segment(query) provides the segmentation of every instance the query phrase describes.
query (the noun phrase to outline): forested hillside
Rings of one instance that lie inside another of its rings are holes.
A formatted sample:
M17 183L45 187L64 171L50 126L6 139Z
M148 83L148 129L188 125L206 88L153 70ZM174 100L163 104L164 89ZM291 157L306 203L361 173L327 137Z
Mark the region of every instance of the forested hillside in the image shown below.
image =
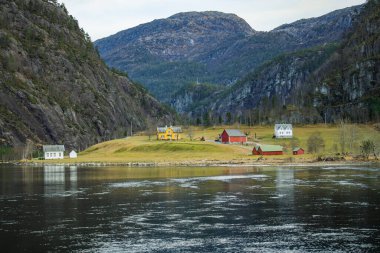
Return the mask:
M172 119L167 110L140 86L132 83L127 77L116 74L110 71L99 57L88 35L78 26L78 22L68 14L64 5L52 0L0 0L0 145L24 145L27 141L36 144L64 144L70 148L82 149L97 142L108 139L125 136L132 123L134 130L144 129L147 125L160 121L169 123Z
M380 121L380 0L369 0L354 27L344 41L339 49L313 76L317 87L315 95L315 103L316 107L320 113L326 115L327 120L334 121L340 118L352 120L356 122Z

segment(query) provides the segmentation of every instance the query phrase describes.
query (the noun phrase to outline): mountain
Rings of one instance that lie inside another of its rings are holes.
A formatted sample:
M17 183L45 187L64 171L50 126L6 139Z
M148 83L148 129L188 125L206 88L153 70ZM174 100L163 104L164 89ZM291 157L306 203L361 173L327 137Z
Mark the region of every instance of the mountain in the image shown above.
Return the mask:
M216 84L222 87L233 85L238 80L265 62L281 54L326 43L339 41L352 24L352 20L360 11L360 5L336 11L321 17L303 20L290 24L281 26L269 32L259 32L254 30L242 19L235 15L216 12L193 12L177 14L166 19L157 20L118 33L94 42L101 56L109 66L128 72L131 78L144 84L146 88L163 101L170 102L176 92L198 80L202 83Z
M315 123L320 121L320 116L313 106L313 98L310 94L314 86L310 86L310 76L319 69L321 65L331 57L338 48L338 44L326 44L326 45L300 50L296 52L281 55L262 65L232 86L214 93L210 94L202 100L196 100L191 106L191 110L187 110L192 118L201 117L206 113L215 120L221 116L223 122L227 122L227 114L234 115L233 121L239 121L252 124L271 123L278 121L288 121L294 123ZM187 97L198 96L200 95L187 92ZM182 101L184 99L176 99Z
M315 84L314 101L315 108L330 121L336 121L340 119L348 119L357 122L380 121L380 0L369 0L367 3L355 25L343 42L339 50L311 77Z
M166 19L155 20L147 24L140 25L134 28L123 31L109 37L96 41L95 44L101 55L108 65L127 72L133 79L143 83L154 95L167 102L170 94L184 85L195 81L198 77L203 78L209 74L208 62L217 56L217 52L211 52L216 49L228 47L231 42L247 37L256 32L242 19L233 14L226 14L218 12L189 12L177 14Z
M227 114L236 116L234 120L246 123L269 123L277 121L285 121L297 123L338 122L342 120L349 120L355 122L380 121L380 0L371 0L364 6L360 15L354 20L352 28L347 32L340 43L331 43L307 49L281 55L262 65L237 83L227 89L212 93L202 100L193 102L190 113L192 117L204 118L205 114L216 122L219 117L224 121L228 121ZM184 101L187 106L192 97L199 97L199 94L195 94L188 90L175 102ZM182 104L182 108L186 106Z
M0 0L0 144L16 146L25 144L29 140L37 144L64 144L69 148L83 149L90 145L107 139L124 136L132 123L133 130L141 130L158 121L169 123L173 118L167 110L142 87L133 83L126 77L110 71L102 61L94 48L89 36L78 25L77 21L68 14L65 7L53 0Z

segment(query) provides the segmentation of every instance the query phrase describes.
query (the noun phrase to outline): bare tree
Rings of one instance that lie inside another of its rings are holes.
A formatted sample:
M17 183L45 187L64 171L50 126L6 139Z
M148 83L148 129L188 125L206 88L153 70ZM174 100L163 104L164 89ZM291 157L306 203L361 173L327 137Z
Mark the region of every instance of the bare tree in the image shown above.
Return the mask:
M147 119L146 125L147 123L146 133L148 136L149 141L151 141L152 137L153 136L157 134L156 122L155 121L151 119Z
M347 126L347 131L348 137L347 139L350 151L351 152L353 152L355 148L358 136L358 129L356 125L354 124Z
M190 126L189 125L188 130L187 136L189 137L190 141L192 141L194 136L194 132L192 127Z
M352 124L347 124L343 121L341 121L340 126L340 131L339 140L342 154L343 153L347 152L345 151L353 152L357 141L358 135L358 130L356 125Z
M31 159L32 157L34 146L34 142L29 139L27 139L26 144L24 149L22 158L23 160L27 159Z
M346 152L347 133L347 127L344 121L345 120L341 120L340 125L340 130L339 141L341 149L341 152L344 153Z
M152 125L150 125L149 127L148 125L148 130L147 130L149 141L151 141L152 136L156 135L157 133L156 127Z
M307 141L308 151L312 153L317 153L323 150L325 146L325 142L323 138L322 137L320 132L314 132L308 139Z

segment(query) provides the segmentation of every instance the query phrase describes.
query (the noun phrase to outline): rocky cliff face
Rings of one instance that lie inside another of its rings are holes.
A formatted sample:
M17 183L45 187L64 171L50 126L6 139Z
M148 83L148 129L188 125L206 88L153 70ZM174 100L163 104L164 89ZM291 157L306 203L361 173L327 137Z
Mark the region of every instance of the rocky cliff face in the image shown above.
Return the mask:
M196 83L187 86L182 89L175 94L174 93L174 97L179 99L174 99L171 101L172 107L174 107L179 114L185 114L193 111L198 108L203 107L208 108L210 99L215 98L216 94L220 93L223 89L216 85L200 83ZM208 104L204 104L205 101Z
M133 124L134 129L142 129L150 122L170 120L171 118L161 105L141 87L132 83L129 79L109 71L97 54L89 37L83 30L79 28L76 20L67 14L66 8L55 1L49 0L0 0L0 144L21 145L28 139L35 143L64 144L70 148L82 149L92 144L111 138L124 136L128 127Z
M256 32L243 20L234 15L215 12L187 13L178 14L166 19L158 20L129 29L95 42L102 57L108 65L128 72L132 78L141 82L154 94L164 101L170 101L173 94L184 87L198 80L203 83L211 83L223 86L231 85L251 71L265 62L283 53L318 45L324 43L340 40L349 27L351 27L352 19L361 11L359 6L336 11L318 18L304 20L282 26L270 32Z
M333 54L338 45L332 44L282 55L256 69L256 70L234 85L222 91L218 91L208 96L202 101L197 103L201 105L191 109L191 117L201 117L205 113L209 113L212 118L221 118L226 120L226 113L233 114L236 118L250 118L251 123L257 123L272 122L280 120L298 123L305 122L312 123L320 120L320 116L312 106L310 94L314 91L309 80L311 75Z
M313 77L317 86L314 95L314 105L320 113L326 115L327 120L334 121L341 119L348 119L357 122L380 121L380 1L376 0L370 0L367 3L360 17L352 30L348 35L335 55L328 60Z

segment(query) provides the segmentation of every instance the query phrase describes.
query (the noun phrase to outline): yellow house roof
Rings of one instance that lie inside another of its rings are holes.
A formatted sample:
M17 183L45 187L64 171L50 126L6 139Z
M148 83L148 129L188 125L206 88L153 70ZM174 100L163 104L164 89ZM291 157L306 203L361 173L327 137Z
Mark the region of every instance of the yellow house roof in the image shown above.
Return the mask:
M161 133L165 133L168 129L172 129L171 130L176 133L181 133L182 131L181 127L172 126L168 127L167 126L163 127L157 127L157 132Z

